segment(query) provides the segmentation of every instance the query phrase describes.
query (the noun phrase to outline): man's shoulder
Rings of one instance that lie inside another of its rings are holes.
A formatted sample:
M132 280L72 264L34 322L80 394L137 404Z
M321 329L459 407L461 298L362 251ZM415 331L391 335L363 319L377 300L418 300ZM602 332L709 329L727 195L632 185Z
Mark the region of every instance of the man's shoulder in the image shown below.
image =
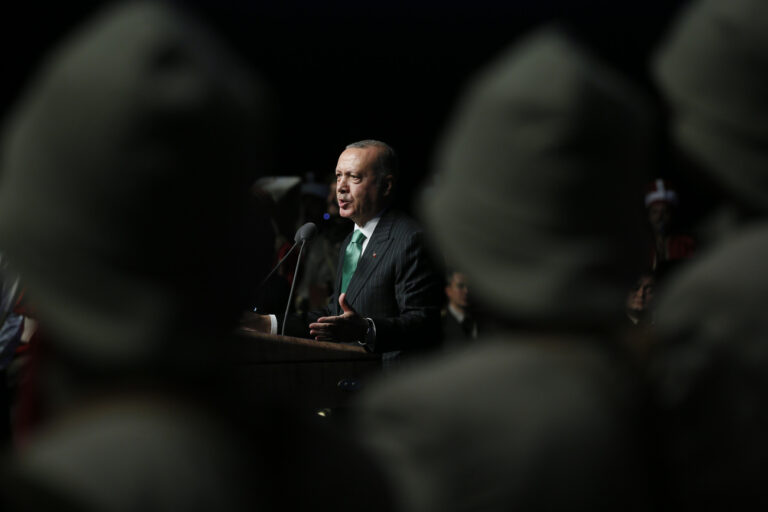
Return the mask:
M423 232L423 228L419 222L401 210L393 208L385 212L380 222L384 221L390 228L395 236L401 236L405 234L419 233Z
M460 327L459 321L450 312L446 307L441 310L441 321L444 328Z

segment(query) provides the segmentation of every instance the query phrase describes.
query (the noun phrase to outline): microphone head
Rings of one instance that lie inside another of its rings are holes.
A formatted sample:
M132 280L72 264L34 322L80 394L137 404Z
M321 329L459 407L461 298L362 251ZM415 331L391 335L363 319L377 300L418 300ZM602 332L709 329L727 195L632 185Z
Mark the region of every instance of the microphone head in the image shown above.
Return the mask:
M310 221L299 228L296 233L294 239L296 243L303 241L311 240L315 236L317 232L317 228L315 224Z

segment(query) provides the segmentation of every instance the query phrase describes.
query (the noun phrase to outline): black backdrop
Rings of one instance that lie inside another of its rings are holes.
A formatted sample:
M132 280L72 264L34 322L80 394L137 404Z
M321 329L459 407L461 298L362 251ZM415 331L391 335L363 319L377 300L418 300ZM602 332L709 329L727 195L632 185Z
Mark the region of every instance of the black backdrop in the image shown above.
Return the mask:
M274 174L301 174L312 171L321 178L332 172L338 155L346 143L365 138L377 138L390 143L400 152L406 207L430 169L433 150L459 92L470 75L524 32L544 22L556 20L567 23L597 53L631 77L647 84L646 62L653 45L685 0L657 0L621 2L558 0L492 2L480 0L457 3L414 0L410 2L296 1L178 1L212 26L266 77L277 93L278 113ZM1 113L5 115L47 51L76 24L100 6L103 2L62 2L54 4L28 2L2 7L3 73Z

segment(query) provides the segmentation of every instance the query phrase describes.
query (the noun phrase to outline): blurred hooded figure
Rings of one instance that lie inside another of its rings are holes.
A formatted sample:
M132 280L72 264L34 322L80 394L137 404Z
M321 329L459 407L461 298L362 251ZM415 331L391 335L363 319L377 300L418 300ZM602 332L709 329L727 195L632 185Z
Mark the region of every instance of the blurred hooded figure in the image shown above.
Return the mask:
M656 80L671 109L673 136L692 179L709 189L712 195L711 215L703 225L711 247L692 265L673 278L658 296L655 310L658 343L651 359L650 377L664 411L662 429L668 436L667 447L672 507L766 509L768 498L763 481L768 457L768 444L765 439L768 362L766 355L766 318L768 237L765 222L768 211L768 45L768 3L759 0L693 2L676 23L655 57Z
M209 343L234 325L252 283L263 270L259 259L269 250L255 244L249 230L248 189L262 165L267 148L267 102L264 86L207 32L183 14L154 3L131 3L103 11L55 50L14 111L3 140L0 197L0 241L10 266L20 274L38 311L48 350L86 371L102 373L108 381L122 383L134 377L195 373L215 349Z
M671 111L671 130L683 176L690 180L692 188L701 192L709 205L697 228L703 243L709 246L740 226L768 215L768 95L764 94L768 86L768 3L762 0L737 0L729 1L708 0L692 3L673 27L665 42L659 48L654 60L654 70L657 84Z
M768 463L768 439L765 434L768 423L768 348L765 338L768 328L768 282L765 264L768 259L768 225L763 223L744 230L697 260L673 277L658 302L656 327L658 342L649 367L652 383L662 407L661 430L667 437L670 501L670 509L702 510L718 508L764 510L768 505L768 492L765 486L765 468Z
M235 409L237 391L226 385L231 367L227 342L249 295L268 268L271 255L266 219L249 209L250 185L263 169L268 147L268 104L264 84L210 34L183 13L158 3L129 3L104 10L55 50L15 111L3 139L0 197L0 243L12 269L20 273L40 324L38 385L46 421L16 455L4 483L8 506L22 509L133 510L250 510L283 506L306 507L318 497L317 488L301 477L308 466L314 479L323 482L314 459L306 463L297 457L314 457L297 435L287 447L282 438L303 429L264 412L259 428L244 428L247 411ZM302 485L306 494L287 492Z
M559 30L539 31L512 48L473 81L439 149L437 182L431 195L425 198L423 214L436 240L450 261L464 269L477 295L506 326L506 331L483 339L466 351L439 358L382 383L363 397L357 428L396 481L396 501L402 510L631 510L646 507L649 493L639 433L642 395L611 334L621 314L633 266L643 260L639 195L650 148L650 106L639 91L583 51Z

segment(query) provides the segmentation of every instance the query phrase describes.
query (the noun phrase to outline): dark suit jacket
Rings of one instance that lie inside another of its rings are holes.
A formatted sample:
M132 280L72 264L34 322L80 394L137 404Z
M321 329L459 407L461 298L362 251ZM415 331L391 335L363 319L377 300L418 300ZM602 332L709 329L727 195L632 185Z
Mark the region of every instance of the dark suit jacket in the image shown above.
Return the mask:
M472 337L465 332L462 326L452 314L448 310L444 310L442 314L442 326L443 342L445 346L462 346L474 341Z
M362 255L347 290L347 303L362 316L373 319L376 329L376 342L369 349L377 353L433 347L439 345L441 340L440 311L443 290L441 276L426 251L423 231L411 218L395 210L388 210L382 216ZM338 262L337 278L332 299L326 308L308 313L307 325L322 316L331 316L343 314L338 302L340 291L343 260L345 249L351 238L351 232L341 245Z

